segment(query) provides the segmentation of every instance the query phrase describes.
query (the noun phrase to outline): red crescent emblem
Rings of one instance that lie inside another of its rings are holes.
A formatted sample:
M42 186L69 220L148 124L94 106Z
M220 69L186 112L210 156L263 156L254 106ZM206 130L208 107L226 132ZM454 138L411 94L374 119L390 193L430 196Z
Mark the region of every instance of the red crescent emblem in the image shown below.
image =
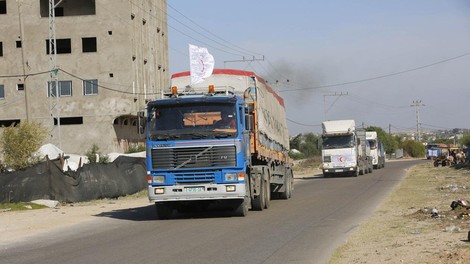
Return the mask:
M340 162L344 162L344 157L342 156L340 156L339 160Z

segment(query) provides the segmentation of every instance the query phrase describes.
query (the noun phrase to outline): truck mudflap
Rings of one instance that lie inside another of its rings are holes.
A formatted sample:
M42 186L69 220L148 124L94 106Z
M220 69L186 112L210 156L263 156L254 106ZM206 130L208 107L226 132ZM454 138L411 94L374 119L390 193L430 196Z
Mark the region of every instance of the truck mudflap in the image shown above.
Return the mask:
M213 200L238 199L244 199L246 195L245 182L240 183L210 184L198 184L184 185L162 186L148 186L148 197L150 202L180 201L190 201Z

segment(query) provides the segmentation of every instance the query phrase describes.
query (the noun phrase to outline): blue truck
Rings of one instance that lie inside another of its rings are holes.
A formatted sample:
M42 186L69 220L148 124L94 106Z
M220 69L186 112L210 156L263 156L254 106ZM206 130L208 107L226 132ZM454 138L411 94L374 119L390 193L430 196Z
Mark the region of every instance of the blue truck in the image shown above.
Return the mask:
M237 70L215 69L210 77L196 86L190 84L190 72L174 73L171 78L171 91L167 91L163 97L147 103L146 122L146 158L149 201L154 203L159 220L171 218L175 211L184 213L196 209L203 210L215 206L228 209L238 216L246 216L249 210L259 210L268 209L271 198L290 199L293 189L293 180L292 161L288 156L289 140L283 99L263 79L252 72Z

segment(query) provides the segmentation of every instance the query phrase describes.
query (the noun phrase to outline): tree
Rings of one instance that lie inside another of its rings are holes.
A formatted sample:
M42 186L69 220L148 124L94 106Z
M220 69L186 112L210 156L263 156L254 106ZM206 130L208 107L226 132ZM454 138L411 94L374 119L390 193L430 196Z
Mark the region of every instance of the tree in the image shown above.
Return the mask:
M105 163L109 162L109 157L106 155L102 155L100 151L99 146L96 144L92 144L91 148L85 153L85 155L90 163Z
M295 149L299 150L300 148L301 143L302 139L302 135L301 133L297 135L290 139L290 150Z
M460 144L463 146L470 147L470 133L465 133L461 139L460 140Z
M46 137L47 133L47 129L39 122L22 122L17 126L13 126L3 128L3 132L0 138L0 145L2 148L4 158L4 162L6 166L16 170L24 169L33 165L39 161L39 157L34 156L34 153L38 151Z
M417 158L420 157L424 157L425 155L425 147L421 142L413 140L405 140L402 142L402 146L404 150L409 156Z
M377 133L378 139L383 143L384 147L386 153L391 153L395 152L398 147L400 141L400 137L395 137L385 132L382 128L378 127L371 126L366 128L366 131L376 131Z
M310 133L303 134L299 134L291 139L290 142L290 148L292 149L296 149L301 152L301 154L290 152L290 156L295 159L308 158L310 158L314 156L318 156L321 154L321 150L318 148L319 136L316 135L310 132Z

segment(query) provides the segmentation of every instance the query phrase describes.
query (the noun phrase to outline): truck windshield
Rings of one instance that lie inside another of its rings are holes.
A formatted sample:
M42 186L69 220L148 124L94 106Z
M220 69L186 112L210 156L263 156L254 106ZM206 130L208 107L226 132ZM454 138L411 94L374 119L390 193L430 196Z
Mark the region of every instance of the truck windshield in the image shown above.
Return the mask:
M228 138L235 137L237 133L237 113L235 104L209 104L204 104L171 105L155 106L149 109L148 115L149 123L149 140L167 140L190 139L213 138Z
M354 146L354 137L351 135L345 135L343 136L323 136L322 147L324 149L347 148L349 148Z
M377 146L376 142L377 144L376 140L368 140L370 147L370 149L376 149L377 147Z

